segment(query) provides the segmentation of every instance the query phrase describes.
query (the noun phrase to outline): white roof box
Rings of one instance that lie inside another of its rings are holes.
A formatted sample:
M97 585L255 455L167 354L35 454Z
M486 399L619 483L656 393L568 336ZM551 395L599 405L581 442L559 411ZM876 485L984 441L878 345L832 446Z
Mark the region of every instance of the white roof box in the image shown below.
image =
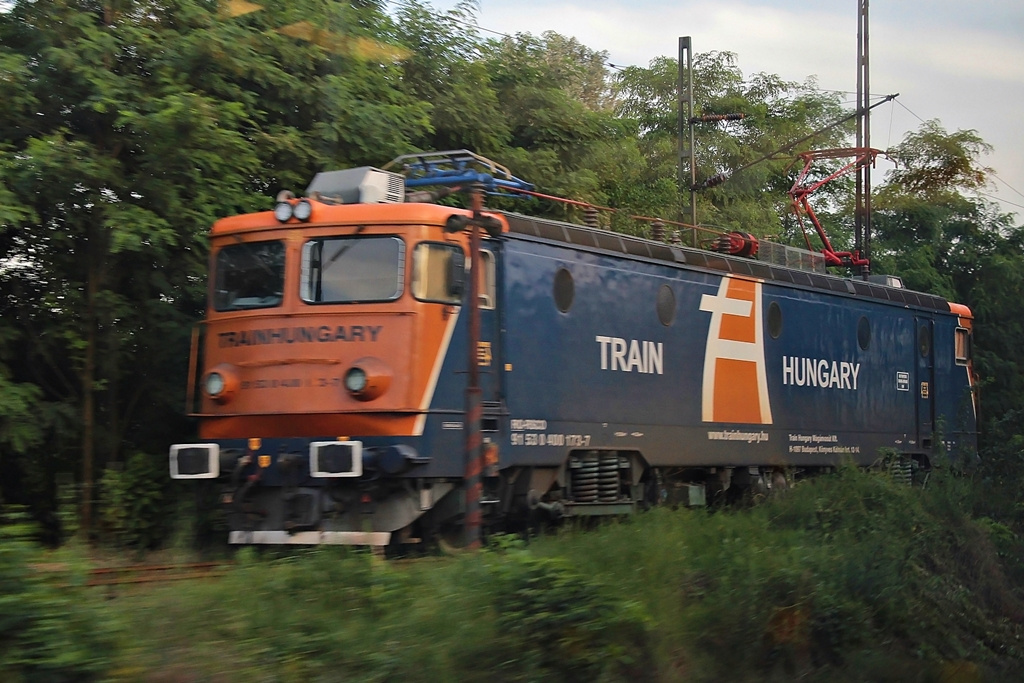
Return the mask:
M404 201L404 176L372 167L358 168L318 173L306 189L306 197L312 197L317 194L325 198L331 198L346 204L400 203Z

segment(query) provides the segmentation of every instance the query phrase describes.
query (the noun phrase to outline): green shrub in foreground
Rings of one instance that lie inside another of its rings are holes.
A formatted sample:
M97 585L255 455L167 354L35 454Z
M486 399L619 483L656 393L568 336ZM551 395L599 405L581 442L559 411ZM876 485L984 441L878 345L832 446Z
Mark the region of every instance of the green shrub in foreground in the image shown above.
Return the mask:
M495 550L454 558L392 564L355 550L324 548L263 560L250 550L239 554L239 566L221 580L149 592L145 599L171 628L152 629L144 612L126 630L140 646L141 670L172 671L182 680L353 681L456 681L463 683L570 681L932 681L959 667L978 672L983 680L1018 680L1024 660L1017 594L1006 578L986 528L970 519L959 482L932 481L924 492L851 469L804 483L775 500L749 509L718 511L657 509L583 534L569 530L525 542L507 539Z
M103 522L118 546L151 549L160 545L169 533L173 507L170 498L165 458L137 452L128 458L120 469L108 468L103 473L100 484L100 509Z
M114 653L111 627L103 611L97 608L86 591L62 583L71 583L74 578L62 572L44 576L35 565L40 561L39 553L28 539L30 531L26 526L0 526L0 680L7 682L43 683L69 681L89 681L99 679L106 670Z
M494 583L490 586L497 615L495 646L508 654L502 665L507 680L599 681L635 681L654 680L648 641L648 622L637 602L613 600L596 582L574 570L566 560L558 558L538 558L521 551L509 554L493 567Z
M991 671L1020 670L1022 661L1019 600L983 527L970 519L962 480L936 477L925 490L893 483L888 478L848 468L835 475L802 483L779 498L743 511L657 510L603 528L594 533L536 540L530 548L538 555L563 558L582 574L596 577L620 599L639 600L651 618L651 641L659 680L788 680L798 676L810 680L926 680L951 661L969 660Z

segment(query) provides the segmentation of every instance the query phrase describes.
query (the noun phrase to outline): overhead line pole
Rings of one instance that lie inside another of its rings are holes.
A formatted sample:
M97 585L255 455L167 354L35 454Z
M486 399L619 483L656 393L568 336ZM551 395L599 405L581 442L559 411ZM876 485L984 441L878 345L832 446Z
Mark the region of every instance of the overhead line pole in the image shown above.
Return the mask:
M679 162L679 187L689 187L690 203L690 225L697 226L696 199L696 173L693 110L692 45L690 36L679 37L678 48L678 98L679 106L677 138ZM698 243L695 229L693 235L693 246ZM686 165L689 170L687 181Z
M484 188L478 184L471 189L471 200L472 218L467 222L470 233L470 262L468 370L466 393L466 412L465 423L466 435L464 507L464 539L466 548L477 551L481 546L482 512L481 508L482 488L482 392L479 379L480 307L479 303L481 262L481 229Z
M870 114L869 41L868 0L858 0L857 88L857 104L860 114L857 120L857 137L856 146L861 149L870 147ZM865 260L870 261L871 216L871 163L865 163L857 169L855 193L856 198L855 215L855 248ZM860 274L865 277L870 274L870 265L863 265Z

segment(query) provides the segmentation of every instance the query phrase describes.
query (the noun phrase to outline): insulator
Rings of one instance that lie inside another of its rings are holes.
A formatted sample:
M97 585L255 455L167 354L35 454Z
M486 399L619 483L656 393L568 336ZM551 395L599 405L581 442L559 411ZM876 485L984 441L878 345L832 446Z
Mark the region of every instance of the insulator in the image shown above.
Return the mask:
M413 192L411 191L406 193L405 200L408 203L429 203L436 200L434 193L427 191L417 191Z
M759 248L759 243L756 237L749 233L736 231L731 234L733 238L734 249L731 253L737 256L749 258L753 258L757 253Z
M659 241L664 241L665 237L665 225L660 221L656 220L651 223L652 239Z
M728 173L720 173L708 178L695 189L707 189L724 183L728 178Z
M748 258L752 258L757 254L759 247L759 242L757 238L751 234L739 231L733 231L721 235L715 240L711 244L709 248L713 251Z
M691 123L704 122L710 122L733 121L745 119L746 114L740 113L731 113L729 114L711 114L699 116L691 118Z
M598 216L598 210L592 206L587 206L584 210L584 222L588 227L597 228L599 227Z

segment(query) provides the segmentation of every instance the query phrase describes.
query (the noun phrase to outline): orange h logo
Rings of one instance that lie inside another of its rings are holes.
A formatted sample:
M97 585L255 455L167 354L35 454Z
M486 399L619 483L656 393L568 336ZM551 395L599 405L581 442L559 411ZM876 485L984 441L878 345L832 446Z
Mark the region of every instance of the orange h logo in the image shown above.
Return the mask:
M757 424L773 424L768 394L766 366L764 356L761 296L761 282L723 276L717 295L702 295L699 309L712 314L708 333L704 365L702 399L702 421L707 422L723 422Z

